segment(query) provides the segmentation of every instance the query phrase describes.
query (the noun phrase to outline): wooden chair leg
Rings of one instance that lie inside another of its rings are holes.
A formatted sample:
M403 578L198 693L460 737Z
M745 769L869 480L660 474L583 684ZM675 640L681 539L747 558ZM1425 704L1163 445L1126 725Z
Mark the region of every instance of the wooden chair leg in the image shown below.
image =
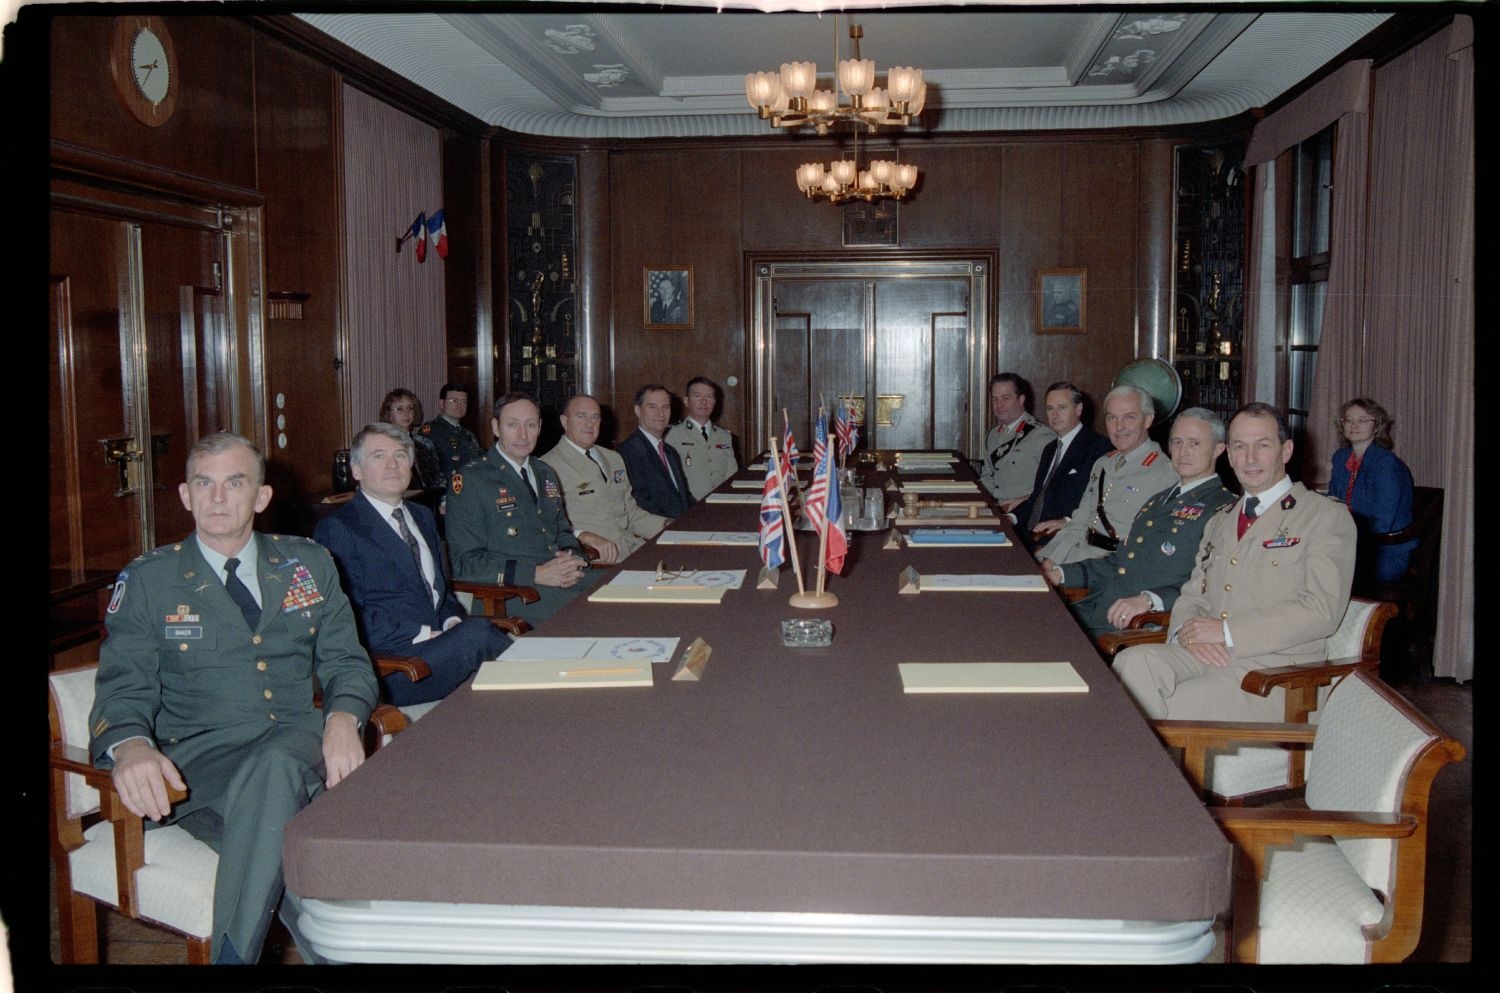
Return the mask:
M187 949L188 965L211 965L211 938L187 938Z
M98 964L100 960L98 906L91 898L71 891L71 887L66 891L60 891L58 897L59 930L62 964Z

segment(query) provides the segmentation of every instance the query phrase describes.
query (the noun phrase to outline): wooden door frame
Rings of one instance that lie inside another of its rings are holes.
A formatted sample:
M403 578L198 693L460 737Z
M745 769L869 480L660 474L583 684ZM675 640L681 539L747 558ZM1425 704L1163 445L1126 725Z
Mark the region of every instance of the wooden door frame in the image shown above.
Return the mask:
M50 187L50 209L81 213L129 224L158 224L198 230L223 239L222 288L229 346L228 404L233 430L251 439L266 453L271 444L264 377L263 267L260 242L260 206L256 203L213 202L57 168ZM149 439L148 415L140 399L152 386L145 379L144 337L145 333L144 292L139 227L127 233L125 268L120 277L125 296L122 300L121 329L130 336L122 355L124 375L133 379L127 388L124 415L127 429L138 439ZM157 540L152 502L143 498L139 517L144 547L149 548Z
M777 279L810 279L962 278L969 280L970 359L969 390L970 396L968 457L978 458L987 422L986 404L981 402L997 352L998 250L978 249L845 251L831 252L787 251L749 251L745 252L746 346L745 365L750 403L745 414L745 453L765 451L772 435L778 433L771 410L774 318L773 282Z

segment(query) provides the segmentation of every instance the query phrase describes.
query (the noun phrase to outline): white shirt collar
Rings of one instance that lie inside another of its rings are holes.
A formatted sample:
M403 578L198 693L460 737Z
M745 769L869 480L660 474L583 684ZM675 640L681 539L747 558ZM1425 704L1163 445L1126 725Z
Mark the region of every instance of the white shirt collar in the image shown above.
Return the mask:
M1003 430L1006 432L1013 432L1019 424L1026 420L1026 413L1023 411L1022 415L1018 416L1015 420L1003 426Z
M1257 509L1257 516L1264 513L1267 508L1278 501L1289 492L1293 484L1292 479L1288 476L1284 476L1279 482L1260 494L1255 494L1258 500ZM1240 503L1240 510L1243 511L1244 499L1243 497Z
M1065 450L1078 435L1083 427L1081 421L1067 433L1059 438L1060 447Z
M1212 472L1193 481L1180 483L1180 494L1189 492L1212 479L1216 478L1216 473Z
M573 442L565 434L562 440L587 459L589 456L589 449L585 449Z
M386 521L391 521L393 510L404 505L404 502L400 501L396 504L392 505L371 496L361 488L358 492ZM404 516L410 516L403 511Z
M659 438L653 435L643 426L638 426L638 431L646 437L654 448L658 443L664 441L664 438Z

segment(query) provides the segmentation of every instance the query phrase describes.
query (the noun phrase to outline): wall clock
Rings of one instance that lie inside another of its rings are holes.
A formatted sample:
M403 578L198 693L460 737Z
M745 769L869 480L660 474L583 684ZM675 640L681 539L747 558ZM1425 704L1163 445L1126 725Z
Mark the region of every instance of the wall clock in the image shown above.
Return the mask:
M172 116L179 87L179 69L171 36L160 17L137 15L116 18L111 48L111 71L116 91L125 107L142 123L152 127L161 126Z

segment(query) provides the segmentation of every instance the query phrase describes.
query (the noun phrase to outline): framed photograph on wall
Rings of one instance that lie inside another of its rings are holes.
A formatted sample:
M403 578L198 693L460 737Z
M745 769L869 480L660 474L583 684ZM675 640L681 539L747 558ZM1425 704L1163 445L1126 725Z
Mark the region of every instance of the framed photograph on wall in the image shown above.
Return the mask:
M643 266L643 324L646 329L686 329L693 327L693 266L671 265Z
M1086 268L1055 268L1037 270L1037 333L1086 333Z

